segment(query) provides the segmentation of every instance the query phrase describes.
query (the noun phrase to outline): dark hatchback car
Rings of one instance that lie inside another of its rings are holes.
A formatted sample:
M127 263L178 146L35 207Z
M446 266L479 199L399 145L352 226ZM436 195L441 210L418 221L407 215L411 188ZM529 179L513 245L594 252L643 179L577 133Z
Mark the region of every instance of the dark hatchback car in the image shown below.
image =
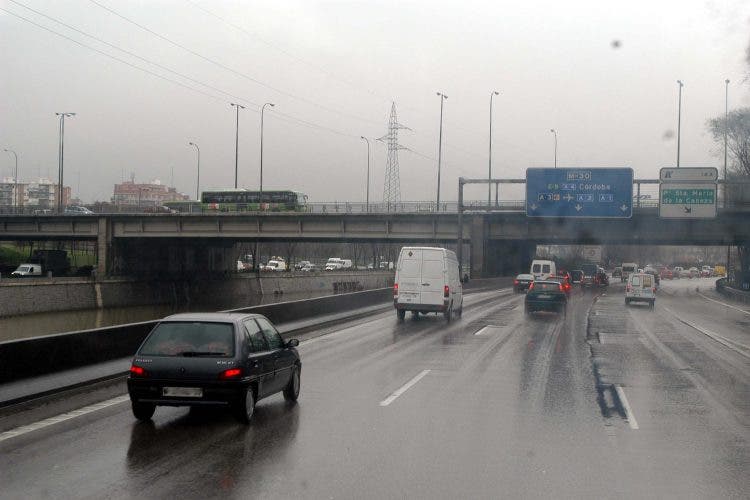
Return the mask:
M534 276L531 274L518 274L514 280L513 288L515 293L519 293L524 291L529 288L530 284L534 282Z
M189 313L169 316L158 323L140 346L133 360L127 384L134 416L140 420L150 420L157 406L205 406L214 405L229 406L240 422L249 423L257 401L282 391L288 401L296 401L300 392L301 360L295 347L300 343L295 338L285 342L270 321L262 315L238 313Z
M525 314L529 315L537 311L547 311L565 313L568 299L562 283L558 281L549 280L545 281L535 281L529 289L525 298Z

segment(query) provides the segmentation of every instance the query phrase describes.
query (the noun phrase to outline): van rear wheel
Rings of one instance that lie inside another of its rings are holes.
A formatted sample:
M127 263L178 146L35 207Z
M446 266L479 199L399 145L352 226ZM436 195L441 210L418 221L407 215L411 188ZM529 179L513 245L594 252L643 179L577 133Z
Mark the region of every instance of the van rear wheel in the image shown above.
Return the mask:
M444 312L444 317L447 323L450 323L452 319L452 314L453 310L452 305Z
M405 320L406 312L405 310L399 309L397 311L397 317L399 322L403 322Z

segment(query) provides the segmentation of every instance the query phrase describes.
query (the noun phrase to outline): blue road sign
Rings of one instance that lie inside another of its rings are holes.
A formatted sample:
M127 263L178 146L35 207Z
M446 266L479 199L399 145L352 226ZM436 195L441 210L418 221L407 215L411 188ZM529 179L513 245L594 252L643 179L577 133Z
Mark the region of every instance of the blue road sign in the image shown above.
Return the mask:
M591 218L630 218L632 214L633 170L628 168L530 168L526 171L526 214L530 217L568 217Z

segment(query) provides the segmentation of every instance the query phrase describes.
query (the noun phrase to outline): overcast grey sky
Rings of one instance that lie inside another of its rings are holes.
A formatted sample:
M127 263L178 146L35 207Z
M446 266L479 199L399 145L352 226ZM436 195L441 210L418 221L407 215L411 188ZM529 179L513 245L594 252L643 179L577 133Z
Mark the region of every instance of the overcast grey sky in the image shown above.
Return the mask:
M264 189L294 189L308 193L311 201L365 200L366 147L360 135L374 139L385 134L392 99L396 102L400 122L414 129L401 134L401 142L418 153L400 152L402 200L435 199L440 90L450 97L445 103L442 199L456 199L457 177L485 177L487 170L489 92L499 90L494 109L493 169L497 177L523 177L527 167L553 166L553 127L559 132L559 166L631 166L637 177L656 178L660 167L675 165L676 139L664 135L677 129L677 79L684 80L681 166L720 166L704 122L724 110L724 79L730 78L730 108L750 105L745 54L750 37L750 2L740 1L513 2L283 1L256 2L189 0L72 0L66 1L0 0L4 9L151 72L195 89L191 90L102 55L0 10L0 146L19 152L20 178L25 181L41 176L57 177L58 110L78 113L66 123L65 181L76 192L79 171L83 201L109 200L114 183L133 172L140 181L158 178L168 183L172 166L178 190L195 193L195 153L188 141L198 142L202 153L202 188L233 186L235 117L230 100L248 105L240 114L240 186L258 189L260 104L273 101L277 106L265 114ZM385 146L373 141L371 200L381 200L385 162ZM26 6L145 59L133 57L21 7ZM199 57L121 19L98 3L207 58ZM0 156L0 177L12 174L12 155ZM153 62L193 80L188 80L149 63Z

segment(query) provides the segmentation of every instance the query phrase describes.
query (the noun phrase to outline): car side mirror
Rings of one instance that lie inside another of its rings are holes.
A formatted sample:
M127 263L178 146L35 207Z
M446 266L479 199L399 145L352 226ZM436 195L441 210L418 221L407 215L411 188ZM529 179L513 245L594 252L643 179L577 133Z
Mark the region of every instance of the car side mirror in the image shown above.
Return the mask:
M299 340L297 339L291 339L286 342L285 347L289 348L291 347L295 347L299 346Z

